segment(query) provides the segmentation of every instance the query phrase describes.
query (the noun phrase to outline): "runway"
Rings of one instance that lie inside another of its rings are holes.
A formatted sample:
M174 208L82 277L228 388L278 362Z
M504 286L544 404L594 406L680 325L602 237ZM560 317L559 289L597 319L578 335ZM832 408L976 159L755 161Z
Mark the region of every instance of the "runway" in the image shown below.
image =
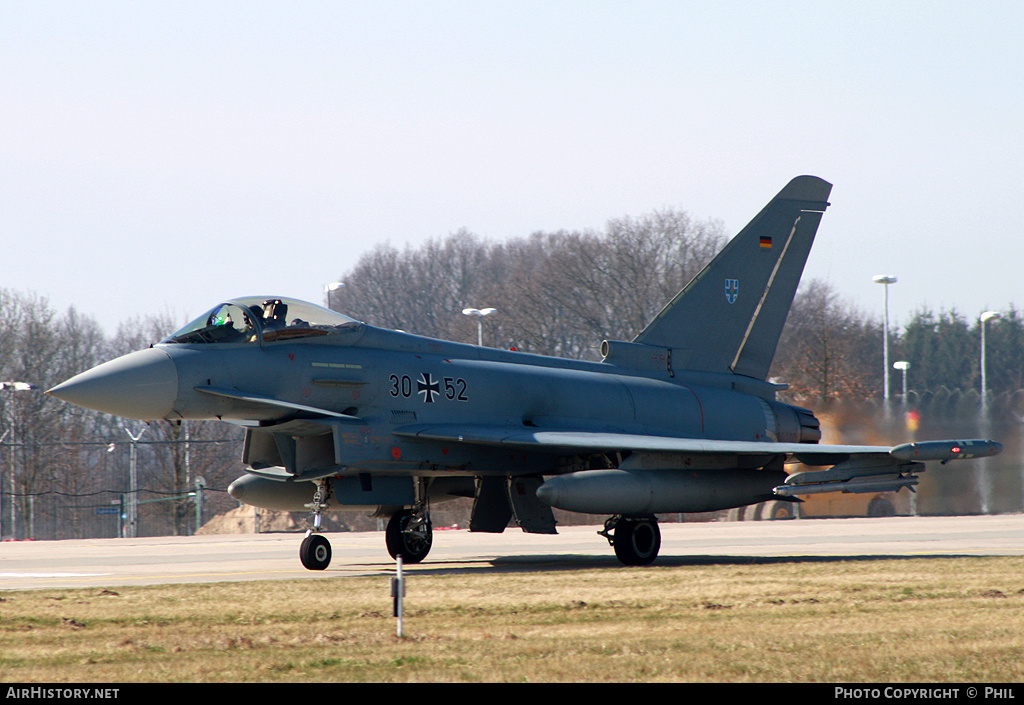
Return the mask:
M316 579L394 574L395 565L385 550L383 532L327 534L334 552L328 570L315 572L303 569L297 556L302 533L7 542L0 544L0 590L106 587L155 584L288 579ZM1024 515L1010 515L951 517L910 517L662 524L662 553L651 568L719 562L810 561L897 557L981 556L1024 556ZM511 528L502 534L484 534L458 530L435 530L432 552L422 564L406 567L408 574L584 569L593 568L622 569L606 540L596 534L601 526L561 527L558 535L533 535Z

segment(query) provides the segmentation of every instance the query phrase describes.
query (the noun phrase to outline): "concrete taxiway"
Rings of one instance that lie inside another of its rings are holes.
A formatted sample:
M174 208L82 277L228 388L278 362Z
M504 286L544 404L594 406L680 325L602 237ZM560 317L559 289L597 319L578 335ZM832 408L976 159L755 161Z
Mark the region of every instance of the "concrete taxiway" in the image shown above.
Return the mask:
M0 545L0 590L42 589L286 579L316 579L394 574L395 565L385 550L383 532L328 533L334 554L328 570L315 572L302 569L298 555L302 533L5 542ZM910 517L662 524L663 546L654 567L710 563L860 559L873 557L1024 556L1024 515L948 517ZM472 533L462 530L435 530L432 552L422 564L406 567L410 573L431 574L466 572L621 568L606 541L595 533L601 526L561 527L558 535L531 535L512 528L500 535Z

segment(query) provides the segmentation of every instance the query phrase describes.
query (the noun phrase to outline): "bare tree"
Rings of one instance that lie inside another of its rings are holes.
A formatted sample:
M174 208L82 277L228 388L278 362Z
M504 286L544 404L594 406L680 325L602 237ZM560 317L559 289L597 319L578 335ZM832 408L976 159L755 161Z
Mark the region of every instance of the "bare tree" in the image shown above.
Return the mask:
M476 326L459 313L465 307L497 306L501 314L487 321L493 344L534 352L595 359L602 338L631 339L725 242L720 223L694 223L685 212L666 210L639 218L623 218L610 221L604 232L540 232L496 246L462 230L442 240L432 240L417 250L380 246L366 255L343 279L346 285L332 300L336 308L372 324L437 337L473 341Z
M812 280L800 288L791 308L770 375L790 385L787 396L801 403L814 403L831 399L863 400L876 394L881 383L877 371L881 364L881 330L877 324L867 319L854 307L842 299L831 284L821 280Z
M95 432L100 415L80 410L70 411L68 405L44 395L43 391L68 377L100 362L104 340L98 325L91 319L82 317L73 308L59 318L45 298L0 289L0 304L4 314L0 323L0 380L23 384L7 386L0 398L0 424L4 445L3 526L4 536L33 537L43 530L59 536L68 520L55 498L79 491L92 491L99 480L94 474L79 472L69 444L85 444L84 435Z

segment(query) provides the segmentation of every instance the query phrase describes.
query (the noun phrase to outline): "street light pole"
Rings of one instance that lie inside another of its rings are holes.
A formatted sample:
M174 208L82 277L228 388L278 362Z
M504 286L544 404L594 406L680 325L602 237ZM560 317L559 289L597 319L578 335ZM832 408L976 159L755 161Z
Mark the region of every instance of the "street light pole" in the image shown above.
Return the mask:
M15 449L17 445L14 416L13 411L9 416L10 427L5 430L0 442L6 437L7 433L11 432L9 463L9 516L8 521L9 525L7 533L13 539L17 539L16 512L16 497L17 491L15 473ZM19 381L0 382L0 391L14 392L33 391L39 389L35 384ZM3 535L2 506L2 486L0 486L0 539Z
M907 401L908 391L908 371L911 365L909 361L901 360L893 363L893 368L902 371L902 407L905 427L910 435L910 440L914 440L917 429L917 422L916 418L912 418ZM917 516L917 493L911 492L910 497L911 511L912 515Z
M325 289L327 300L327 309L333 310L331 297L331 293L345 287L345 282L333 282L325 285Z
M138 491L137 468L137 445L139 440L145 432L146 428L142 428L136 436L126 426L124 430L131 440L130 447L129 474L129 488L127 520L128 520L127 537L136 539L138 526Z
M980 355L980 361L981 411L983 424L987 425L989 415L987 393L987 375L986 352L986 325L989 321L1001 318L1001 314L994 311L986 311L980 315L980 342L981 346Z
M893 363L893 368L902 371L902 405L905 411L908 405L907 406L908 385L907 376L910 366L910 362L902 360Z
M470 308L466 308L461 312L465 315L477 317L478 329L478 344L481 348L483 346L482 337L482 318L496 312L497 308L486 308L482 309Z
M980 422L982 435L987 438L989 434L989 414L987 392L986 335L987 322L1001 318L1001 314L994 311L986 311L979 316L980 334L980 373L981 379ZM988 477L988 462L985 458L981 463L977 464L975 471L978 481L978 486L981 504L981 510L983 514L989 514L990 508L991 492Z
M889 285L897 282L897 277L889 275L877 275L873 277L873 282L884 285L884 310L883 369L884 373L883 382L884 415L887 420L890 416L891 411L889 403L890 399L889 345L889 322L888 289Z

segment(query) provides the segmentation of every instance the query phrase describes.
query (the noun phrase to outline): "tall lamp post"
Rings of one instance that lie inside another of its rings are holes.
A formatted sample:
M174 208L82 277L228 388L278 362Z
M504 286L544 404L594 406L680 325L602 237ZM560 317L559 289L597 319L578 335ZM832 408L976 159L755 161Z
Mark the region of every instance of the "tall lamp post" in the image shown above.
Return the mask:
M902 371L902 405L905 411L907 407L908 384L907 375L910 366L910 362L903 360L893 362L893 368Z
M986 336L987 322L1001 318L1001 314L994 311L986 311L979 316L980 330L980 371L981 403L980 416L982 435L987 437L989 433L989 414L987 392ZM983 459L983 462L978 464L975 471L978 478L982 514L989 514L990 510L991 492L988 479L987 459Z
M344 282L333 282L328 284L324 286L327 300L327 308L333 310L331 296L332 292L336 291L346 286Z
M888 419L891 413L889 404L890 394L889 351L889 322L888 291L889 285L897 282L897 277L889 275L875 275L872 280L876 283L884 285L884 326L883 333L884 337L883 342L883 369L884 373L883 382L884 416Z
M15 475L15 463L14 456L17 440L14 431L14 416L12 412L9 416L10 427L3 434L0 441L6 438L8 431L11 431L9 463L9 515L6 531L11 538L16 538L17 529L16 522L16 495L17 491ZM7 382L0 382L0 391L13 392L33 391L39 389L35 384L19 381L11 381ZM0 501L0 536L4 535L4 529L2 513L2 501ZM2 499L2 487L0 487L0 499Z
M138 486L137 463L137 444L146 430L144 426L137 434L133 434L127 427L123 427L130 440L129 471L129 491L127 501L127 507L122 507L122 510L127 509L126 516L127 523L125 535L130 538L138 538Z
M497 308L486 308L482 309L470 308L465 308L462 312L464 315L477 317L478 329L478 345L482 347L482 320L484 316L490 315L496 312Z
M1001 314L994 311L986 311L980 315L980 373L981 411L983 423L987 425L989 415L988 410L987 387L986 341L987 322L1001 318Z
M916 419L912 419L907 401L908 391L908 371L911 365L909 361L900 360L893 363L893 368L902 371L902 407L904 415L904 421L907 430L910 434L910 440L914 439L916 433L917 427ZM917 516L917 492L910 492L911 514Z

